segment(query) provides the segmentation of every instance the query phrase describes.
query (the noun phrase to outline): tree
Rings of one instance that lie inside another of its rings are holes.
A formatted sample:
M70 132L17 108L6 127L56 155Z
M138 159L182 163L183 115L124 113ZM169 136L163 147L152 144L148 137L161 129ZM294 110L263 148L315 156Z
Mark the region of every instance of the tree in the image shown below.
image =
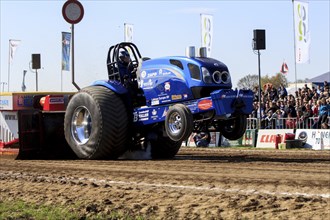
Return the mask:
M279 88L281 84L282 85L286 88L288 83L286 77L282 73L278 73L274 76L270 77L267 75L261 77L261 87L262 89L264 85L268 83L271 83L275 88ZM253 90L255 88L259 86L259 79L258 75L252 75L250 74L242 78L238 81L237 86L240 89L249 89Z
M258 75L252 75L250 74L242 78L238 81L237 86L240 89L249 89L253 90L256 86L257 88L259 84L259 79Z
M274 86L272 87L279 88L281 84L282 85L285 87L287 87L287 80L285 76L281 73L278 73L274 76L270 77L269 78L267 74L265 77L262 77L262 82L261 84L263 85L267 83L270 83Z

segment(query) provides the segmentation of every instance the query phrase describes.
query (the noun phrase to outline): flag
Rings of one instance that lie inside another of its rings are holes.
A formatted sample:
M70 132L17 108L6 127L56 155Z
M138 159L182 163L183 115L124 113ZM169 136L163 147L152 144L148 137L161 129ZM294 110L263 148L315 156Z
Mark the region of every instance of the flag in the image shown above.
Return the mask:
M296 63L309 63L310 61L310 44L311 40L309 26L309 17L308 2L305 1L295 0L293 5L294 9L294 25L296 52L295 50L296 56Z
M69 71L70 71L70 51L71 37L71 33L66 32L62 32L62 70Z
M124 26L124 41L127 42L133 42L133 26L134 25L125 23Z
M213 16L211 15L201 14L201 29L202 47L206 47L207 49L207 55L208 57L211 56L212 43L213 33Z
M16 50L19 45L21 41L19 40L14 40L10 39L9 41L10 53L10 63L12 63Z
M284 61L281 67L280 73L281 72L282 74L286 74L289 70L287 65L285 61Z

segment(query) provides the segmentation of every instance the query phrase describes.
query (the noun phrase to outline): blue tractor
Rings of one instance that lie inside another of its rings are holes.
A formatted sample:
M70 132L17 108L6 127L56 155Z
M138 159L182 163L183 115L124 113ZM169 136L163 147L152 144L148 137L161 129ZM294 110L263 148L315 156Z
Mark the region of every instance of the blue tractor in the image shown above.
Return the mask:
M247 117L252 111L253 94L252 90L232 90L231 78L227 66L220 61L207 57L202 53L198 58L192 53L186 56L174 56L152 59L142 57L137 47L132 43L124 42L110 47L107 58L108 80L100 80L74 94L67 105L64 120L64 128L65 138L71 148L79 158L88 159L116 159L129 149L136 149L151 146L151 158L166 159L174 157L179 150L183 141L187 140L192 132L207 131L218 131L226 138L232 140L240 138L246 130Z

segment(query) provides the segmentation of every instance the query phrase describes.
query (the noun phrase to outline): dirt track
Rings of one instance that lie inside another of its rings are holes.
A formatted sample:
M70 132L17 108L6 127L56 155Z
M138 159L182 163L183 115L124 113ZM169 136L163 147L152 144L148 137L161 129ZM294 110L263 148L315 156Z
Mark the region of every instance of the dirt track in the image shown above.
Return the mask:
M15 160L9 157L0 157L0 200L22 199L31 202L47 204L79 204L79 211L90 217L95 212L107 213L113 210L144 216L148 219L330 219L330 151L290 150L283 151L277 150L245 150L210 148L205 149L195 148L182 148L174 160L141 160L97 161L41 161Z

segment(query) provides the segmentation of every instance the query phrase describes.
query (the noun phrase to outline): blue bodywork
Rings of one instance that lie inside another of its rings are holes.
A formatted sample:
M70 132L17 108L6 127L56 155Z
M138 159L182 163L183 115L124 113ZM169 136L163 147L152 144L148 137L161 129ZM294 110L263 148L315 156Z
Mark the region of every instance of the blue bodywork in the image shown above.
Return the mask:
M141 106L134 106L133 111L133 123L137 126L147 125L164 121L167 112L171 105L177 103L181 103L187 106L191 111L193 115L203 114L211 111L215 113L213 118L218 119L228 119L234 114L242 114L247 115L252 112L253 92L250 90L231 90L232 85L229 72L226 65L219 61L211 58L201 57L185 57L175 56L155 59L149 59L142 62L137 72L136 82L145 100L145 105ZM129 90L120 82L116 80L101 80L96 82L92 85L100 85L106 87L120 95L128 94Z

